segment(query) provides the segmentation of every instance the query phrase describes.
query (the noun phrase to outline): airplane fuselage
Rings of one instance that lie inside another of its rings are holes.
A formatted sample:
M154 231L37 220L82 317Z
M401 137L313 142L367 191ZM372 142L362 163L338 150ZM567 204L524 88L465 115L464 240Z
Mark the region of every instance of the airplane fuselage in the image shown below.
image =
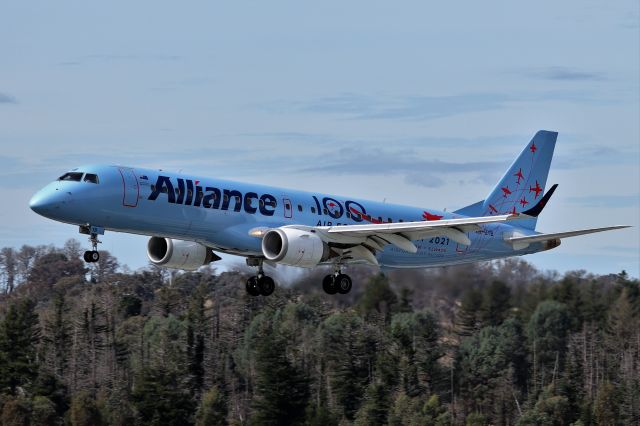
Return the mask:
M36 194L31 202L31 207L41 215L58 221L82 226L90 225L113 231L199 242L215 251L251 257L262 257L261 238L249 234L252 230L283 227L287 225L334 226L374 223L390 223L461 218L466 216L432 209L397 205L348 197L309 192L195 176L158 170L113 166L95 165L76 168L74 173L82 173L80 180L60 180L52 182ZM416 268L449 265L532 253L546 249L542 243L531 244L525 249L516 250L503 240L510 235L533 235L535 231L518 226L518 220L506 224L486 224L467 234L471 241L471 245L461 245L446 237L435 236L416 241L417 253L410 253L390 244L375 256L380 266L388 268ZM98 183L86 180L87 174L96 175Z

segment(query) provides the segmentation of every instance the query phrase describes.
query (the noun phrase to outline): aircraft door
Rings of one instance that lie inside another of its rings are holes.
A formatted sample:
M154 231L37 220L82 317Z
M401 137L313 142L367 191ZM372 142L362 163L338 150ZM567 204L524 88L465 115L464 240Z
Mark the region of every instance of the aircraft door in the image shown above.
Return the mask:
M139 191L139 186L137 178L134 173L134 170L131 168L118 168L122 178L123 184L123 206L128 207L136 207L138 203Z
M283 198L284 217L287 218L292 218L293 212L293 208L291 200L287 198Z

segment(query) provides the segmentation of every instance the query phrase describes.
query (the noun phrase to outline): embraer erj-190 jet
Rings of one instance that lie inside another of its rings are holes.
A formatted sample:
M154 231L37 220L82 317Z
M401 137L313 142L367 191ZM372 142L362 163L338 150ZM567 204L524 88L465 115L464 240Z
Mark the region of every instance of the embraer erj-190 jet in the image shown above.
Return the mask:
M335 272L324 277L323 288L329 294L350 292L352 281L342 270L345 265L357 263L376 265L386 268L421 268L464 263L529 254L558 247L562 238L627 227L615 226L551 233L536 233L536 220L558 185L544 191L557 136L556 132L538 131L486 198L453 212L389 204L346 197L256 185L157 170L112 165L92 165L75 168L40 190L30 201L31 210L53 220L79 226L80 232L89 235L93 250L84 253L87 263L99 260L98 236L109 230L150 236L146 253L154 265L193 271L220 258L215 251L246 257L248 265L257 267L257 275L248 279L245 290L251 295L270 295L275 289L274 280L264 274L263 263L308 267L331 264Z

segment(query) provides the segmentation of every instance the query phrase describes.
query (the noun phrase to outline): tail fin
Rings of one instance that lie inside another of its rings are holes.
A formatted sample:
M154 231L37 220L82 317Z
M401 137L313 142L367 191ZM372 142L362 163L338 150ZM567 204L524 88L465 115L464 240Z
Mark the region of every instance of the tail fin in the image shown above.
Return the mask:
M537 132L507 171L496 186L492 190L483 202L481 212L483 216L503 214L518 213L528 210L535 206L543 195L558 133L542 130ZM531 229L535 229L537 218L520 221L519 226Z

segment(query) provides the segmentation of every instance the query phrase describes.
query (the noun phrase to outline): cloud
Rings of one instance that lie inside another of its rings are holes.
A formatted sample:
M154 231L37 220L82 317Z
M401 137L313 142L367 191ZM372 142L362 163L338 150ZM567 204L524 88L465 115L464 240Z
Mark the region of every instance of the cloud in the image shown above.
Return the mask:
M604 73L583 71L565 67L557 67L551 67L536 69L526 72L529 77L548 80L569 81L600 81L605 80Z
M333 161L325 161L321 164L296 170L297 173L304 173L319 174L326 173L344 175L404 175L405 182L413 185L429 187L442 187L445 183L443 176L462 173L486 173L497 168L503 169L507 166L501 162L492 162L488 161L480 162L455 163L436 160L423 160L413 151L392 152L378 149L365 150L361 149L348 148L340 150Z
M503 108L509 99L506 95L486 93L445 96L412 96L378 97L349 93L300 102L278 101L260 105L259 108L275 113L285 113L290 112L335 114L346 115L353 119L389 119L428 120L466 113L483 111Z
M6 103L7 104L17 104L17 99L14 97L8 94L0 92L0 104Z
M578 197L569 197L568 202L582 207L597 208L628 208L640 206L640 194L634 195L598 195Z
M258 109L277 114L301 113L342 115L349 119L390 119L413 120L429 120L465 114L510 108L515 104L525 102L539 102L558 101L603 103L608 100L596 98L583 91L556 90L552 91L514 94L490 93L472 93L444 96L422 96L418 95L404 96L375 96L352 93L347 93L303 101L279 100L251 105Z

